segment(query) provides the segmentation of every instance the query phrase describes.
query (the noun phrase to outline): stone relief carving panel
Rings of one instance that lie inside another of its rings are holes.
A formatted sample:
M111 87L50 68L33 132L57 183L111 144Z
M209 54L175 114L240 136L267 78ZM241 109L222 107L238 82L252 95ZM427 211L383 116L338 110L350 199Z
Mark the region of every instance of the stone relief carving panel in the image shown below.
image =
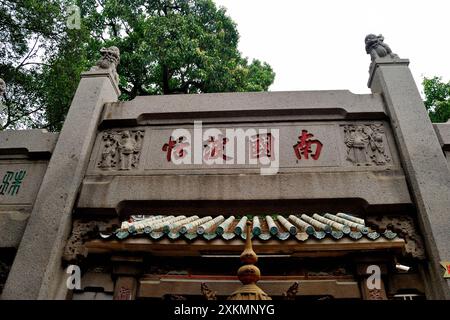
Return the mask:
M192 174L249 171L264 167L278 167L280 171L293 172L297 170L314 171L322 167L324 171L349 171L382 170L386 167L394 167L399 170L399 161L391 131L388 124L382 121L346 122L331 121L309 122L276 123L260 125L250 124L234 124L227 126L204 125L200 131L194 131L192 124L178 127L171 126L118 128L107 130L99 133L89 169L89 174L114 175L124 171L133 174L164 174L176 172ZM237 136L239 132L243 132L244 137ZM177 136L181 133L186 136ZM221 133L216 137L217 132Z
M102 140L102 145L98 163L97 164L97 168L104 170L129 170L136 169L139 163L142 146L144 131L134 130L122 130L120 131L107 131L103 133Z
M383 125L384 124L378 123L367 125L363 124L351 125L343 125L344 137L344 142L347 148L346 156L346 160L357 166L380 166L387 165L391 162L391 158L388 153L388 148L386 144L386 137Z

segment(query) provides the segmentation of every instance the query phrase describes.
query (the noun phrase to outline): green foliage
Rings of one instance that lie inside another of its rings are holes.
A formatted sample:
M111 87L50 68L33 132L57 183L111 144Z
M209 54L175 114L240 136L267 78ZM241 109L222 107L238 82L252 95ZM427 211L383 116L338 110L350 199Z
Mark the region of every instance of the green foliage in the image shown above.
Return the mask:
M37 127L43 123L45 107L42 94L42 68L44 64L39 58L39 53L46 52L60 40L62 25L57 22L62 6L62 1L51 0L47 1L33 0L24 0L20 1L2 0L0 4L0 77L4 79L7 84L7 92L3 99L0 114L0 129L11 128Z
M17 1L0 0L0 17L12 22L0 31L0 42L8 42L8 50L15 55L0 52L0 76L7 82L8 88L7 98L17 111L16 116L7 121L3 128L44 126L51 130L60 130L82 72L94 64L99 57L99 48L115 45L121 50L121 62L118 69L120 77L121 100L129 100L138 95L248 91L266 91L273 82L275 75L269 64L255 60L250 63L237 49L239 37L235 24L222 8L218 9L212 0L84 0L73 1L81 8L82 25L80 30L67 30L65 23L67 17L65 8L73 2L69 0L35 1L30 0L11 5ZM20 78L16 69L9 77L4 67L8 65L17 66L17 61L24 58L31 49L35 59L40 55L42 64L19 68L23 79L18 85L22 90L20 94L14 90L15 84L14 78ZM38 49L32 49L32 43L26 40L39 36Z
M431 121L436 123L445 122L450 119L450 81L446 83L442 81L442 78L438 77L434 77L432 78L424 78L422 84L423 84L425 99L424 103L427 110L429 114Z

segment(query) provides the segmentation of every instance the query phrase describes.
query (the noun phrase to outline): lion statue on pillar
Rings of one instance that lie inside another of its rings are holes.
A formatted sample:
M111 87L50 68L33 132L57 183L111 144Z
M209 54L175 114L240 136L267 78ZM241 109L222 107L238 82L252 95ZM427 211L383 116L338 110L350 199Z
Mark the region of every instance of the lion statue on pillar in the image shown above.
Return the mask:
M378 58L384 58L386 57L394 59L399 59L398 55L393 53L389 46L385 43L384 42L384 37L381 35L370 34L365 37L365 46L367 54L370 54L371 58L372 62L373 61Z
M115 46L111 46L111 47L101 49L100 52L102 56L97 62L95 66L91 69L92 71L101 69L112 70L115 80L118 82L117 66L119 65L120 61L120 52L119 48Z

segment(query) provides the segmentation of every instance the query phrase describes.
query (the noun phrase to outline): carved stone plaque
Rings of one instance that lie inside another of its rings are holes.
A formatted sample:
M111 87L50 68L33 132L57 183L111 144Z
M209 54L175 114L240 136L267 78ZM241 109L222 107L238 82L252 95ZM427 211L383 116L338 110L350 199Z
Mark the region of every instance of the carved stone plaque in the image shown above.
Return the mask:
M320 171L361 170L398 166L397 155L392 153L393 139L387 124L380 121L356 122L294 122L263 124L248 123L223 125L203 124L194 124L140 127L136 128L123 128L101 132L98 137L88 174L114 174L119 171L126 171L142 174L184 174L253 172L262 168L274 168L279 171L293 172L299 170Z
M106 170L131 170L136 168L139 162L142 145L142 141L144 136L144 132L136 130L120 130L116 131L109 131L103 132L102 137L101 149L97 166L99 169Z

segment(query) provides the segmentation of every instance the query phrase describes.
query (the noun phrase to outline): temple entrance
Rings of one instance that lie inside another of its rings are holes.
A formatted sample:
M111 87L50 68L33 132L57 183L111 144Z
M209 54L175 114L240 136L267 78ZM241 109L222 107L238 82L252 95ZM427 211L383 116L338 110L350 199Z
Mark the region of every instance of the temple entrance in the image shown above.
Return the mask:
M72 299L112 299L127 300L131 299L148 300L204 300L208 298L207 292L214 292L216 300L224 300L240 286L236 273L242 264L239 260L246 238L245 230L248 224L253 247L259 258L257 266L262 271L258 286L274 300L316 300L339 299L351 300L372 299L419 299L424 297L423 281L419 274L421 266L418 250L411 251L412 243L397 225L391 224L377 225L363 218L343 213L327 214L224 215L133 215L121 222L105 222L95 230L85 231L90 228L80 220L73 227L84 230L80 237L85 237L83 247L86 257L81 263L84 267L83 289L74 291ZM71 251L69 246L66 250L66 260L79 258L80 248ZM371 278L379 277L378 287L370 287ZM399 261L409 268L407 272L398 269Z

